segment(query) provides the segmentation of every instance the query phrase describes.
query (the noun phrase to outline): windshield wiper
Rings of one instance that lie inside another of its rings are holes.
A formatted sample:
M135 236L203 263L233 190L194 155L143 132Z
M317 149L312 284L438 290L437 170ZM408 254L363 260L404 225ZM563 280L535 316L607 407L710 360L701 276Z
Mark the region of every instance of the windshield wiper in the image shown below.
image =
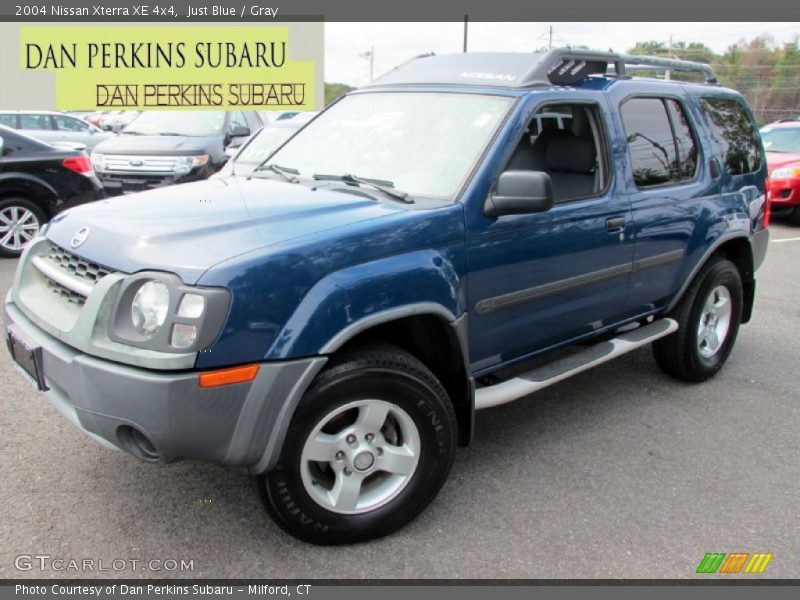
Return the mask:
M271 163L266 165L262 164L256 167L253 172L268 170L279 175L287 181L291 183L297 183L299 180L297 176L299 175L299 171L295 169L284 167Z
M314 174L312 179L327 181L340 181L346 184L355 186L366 185L370 186L382 192L407 204L412 204L415 202L413 198L410 194L394 189L394 184L390 181L376 179L364 178L351 174L336 175L318 174Z
M158 135L163 136L179 136L184 137L187 135L185 134L173 132L159 132Z
M145 134L139 131L125 130L123 130L119 133L127 135L145 135Z

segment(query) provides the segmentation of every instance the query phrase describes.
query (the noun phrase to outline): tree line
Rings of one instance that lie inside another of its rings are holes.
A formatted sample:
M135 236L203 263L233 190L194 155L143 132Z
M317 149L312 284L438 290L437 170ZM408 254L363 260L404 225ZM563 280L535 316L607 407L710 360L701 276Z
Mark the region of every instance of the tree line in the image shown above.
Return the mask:
M669 57L708 63L713 67L720 84L740 91L748 100L760 125L786 118L800 119L800 52L798 45L800 38L796 37L792 42L777 44L769 35L757 37L748 42L744 41L731 45L721 54L717 54L704 43L679 41L671 45L658 41L639 42L627 52L634 54ZM674 72L669 75L674 79L696 80L695 74Z

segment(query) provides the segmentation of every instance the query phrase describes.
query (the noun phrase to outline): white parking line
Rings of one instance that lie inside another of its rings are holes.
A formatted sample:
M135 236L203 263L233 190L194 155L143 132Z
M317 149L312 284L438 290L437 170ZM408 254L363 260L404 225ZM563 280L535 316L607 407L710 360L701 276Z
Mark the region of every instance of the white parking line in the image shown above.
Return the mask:
M770 240L775 243L792 242L800 241L800 237L793 237L789 238L776 239Z

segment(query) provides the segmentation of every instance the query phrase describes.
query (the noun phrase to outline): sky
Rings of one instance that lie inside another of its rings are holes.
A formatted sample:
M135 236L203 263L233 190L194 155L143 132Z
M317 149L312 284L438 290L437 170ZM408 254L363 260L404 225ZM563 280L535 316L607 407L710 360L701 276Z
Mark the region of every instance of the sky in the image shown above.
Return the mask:
M771 23L669 23L665 22L649 23L495 23L475 22L468 25L468 51L497 51L528 52L549 45L549 26L553 27L553 46L582 45L595 49L625 51L640 41L659 40L667 43L671 35L674 41L703 42L718 53L741 40L750 40L759 35L770 34L777 44L800 37L800 23L783 22ZM414 56L432 51L438 54L462 52L464 23L330 23L325 23L325 81L359 86L368 83L370 76L370 60L358 56L374 48L374 77L378 76Z

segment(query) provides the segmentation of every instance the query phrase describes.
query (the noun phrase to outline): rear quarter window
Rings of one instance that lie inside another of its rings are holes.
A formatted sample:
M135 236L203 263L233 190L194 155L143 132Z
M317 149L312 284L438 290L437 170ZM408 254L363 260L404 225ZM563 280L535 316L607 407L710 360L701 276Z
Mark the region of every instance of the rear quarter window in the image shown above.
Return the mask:
M705 97L700 99L700 104L706 116L713 138L726 169L732 175L740 175L757 171L761 166L761 153L758 133L743 105L737 100L725 98Z

